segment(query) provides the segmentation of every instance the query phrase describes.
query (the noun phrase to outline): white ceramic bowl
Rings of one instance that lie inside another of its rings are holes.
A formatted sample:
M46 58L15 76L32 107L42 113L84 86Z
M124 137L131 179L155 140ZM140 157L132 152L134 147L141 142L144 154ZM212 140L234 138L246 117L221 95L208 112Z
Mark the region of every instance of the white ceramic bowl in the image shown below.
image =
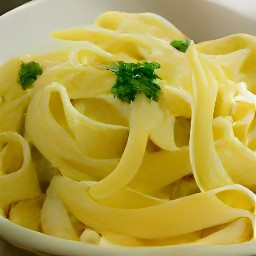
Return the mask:
M96 16L105 11L110 10L115 10L131 12L155 12L165 17L178 27L182 31L195 41L199 41L221 37L229 34L242 32L256 35L256 15L255 17L256 5L255 0L155 0L71 0L37 0L24 5L0 17L0 63L13 55L30 52L39 52L58 47L58 43L50 38L49 33L56 30L81 26L93 22Z
M250 0L138 0L41 0L31 2L0 17L0 63L13 56L26 53L37 53L46 52L60 47L61 42L50 38L50 32L57 30L81 26L93 22L96 17L104 11L113 10L132 12L153 12L161 15L169 20L181 30L196 42L220 37L231 34L242 32L256 35L256 0ZM0 237L14 245L28 250L55 255L82 256L155 256L195 256L216 255L220 256L251 255L256 253L256 246L250 243L241 245L223 246L199 246L195 245L158 247L150 248L102 248L86 244L58 239L25 229L10 222L0 216ZM5 243L0 241L0 255L8 256ZM18 252L16 255L25 255ZM10 251L9 255L13 255Z

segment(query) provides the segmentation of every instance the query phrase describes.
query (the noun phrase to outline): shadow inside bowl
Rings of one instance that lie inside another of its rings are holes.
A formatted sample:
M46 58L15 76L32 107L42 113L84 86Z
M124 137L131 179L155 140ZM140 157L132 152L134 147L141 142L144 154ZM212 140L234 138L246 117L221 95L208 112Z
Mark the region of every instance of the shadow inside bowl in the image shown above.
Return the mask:
M214 39L237 33L244 33L256 35L256 17L247 17L244 13L240 13L232 9L210 1L194 0L183 0L175 1L175 5L168 7L164 1L159 1L149 0L145 8L145 1L140 1L139 4L141 7L142 11L146 11L155 12L166 18L185 34L196 42Z

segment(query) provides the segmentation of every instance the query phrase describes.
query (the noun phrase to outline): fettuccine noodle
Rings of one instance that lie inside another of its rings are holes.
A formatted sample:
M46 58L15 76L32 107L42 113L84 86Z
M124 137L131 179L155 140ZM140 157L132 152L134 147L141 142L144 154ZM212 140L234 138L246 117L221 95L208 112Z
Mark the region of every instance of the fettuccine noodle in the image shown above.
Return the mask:
M256 37L244 34L231 35L220 39L195 44L192 40L186 52L181 52L170 45L170 41L186 39L185 35L163 18L151 13L139 13L106 12L99 16L94 25L72 30L53 32L54 39L69 41L70 47L46 54L20 56L11 59L0 67L0 206L3 216L21 226L56 237L95 244L101 246L149 246L183 244L234 244L255 241L256 143ZM129 104L113 96L110 91L117 77L108 67L120 61L127 63L148 62L160 63L160 67L156 72L161 90L158 102L147 99L143 94L138 95L134 101ZM24 90L16 80L21 62L35 61L41 65L43 72L29 89Z

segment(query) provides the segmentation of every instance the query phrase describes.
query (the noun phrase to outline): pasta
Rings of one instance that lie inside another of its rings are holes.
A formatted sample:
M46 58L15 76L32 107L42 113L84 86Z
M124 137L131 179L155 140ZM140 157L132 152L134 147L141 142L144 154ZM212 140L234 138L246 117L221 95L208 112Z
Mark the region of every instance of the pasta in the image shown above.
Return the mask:
M184 53L169 44L174 40L183 40L187 37L170 23L156 14L140 13L105 12L97 18L95 24L83 28L56 32L52 34L55 39L69 41L69 47L45 54L14 57L0 67L0 211L2 215L18 225L55 237L89 243L101 246L162 246L178 244L203 244L222 245L244 243L255 243L256 141L256 37L244 34L239 34L195 44L192 40ZM147 99L141 92L131 103L123 102L110 92L116 80L116 75L110 68L118 62L129 63L158 63L161 67L156 70L157 82L161 89L158 101ZM29 88L22 88L17 78L21 64L32 61L39 63L43 71Z

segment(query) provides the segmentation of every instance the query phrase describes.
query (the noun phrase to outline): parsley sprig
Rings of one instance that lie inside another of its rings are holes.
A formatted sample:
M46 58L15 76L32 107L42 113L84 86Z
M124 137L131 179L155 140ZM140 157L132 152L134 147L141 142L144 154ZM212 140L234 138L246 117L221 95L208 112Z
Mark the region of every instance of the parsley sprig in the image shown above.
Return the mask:
M191 42L191 40L187 39L183 39L185 40L174 40L170 43L171 45L172 46L181 52L185 53Z
M122 101L130 103L135 100L136 96L139 94L143 94L151 100L158 101L159 99L159 94L161 89L157 82L158 77L155 73L155 69L160 69L160 64L154 62L134 63L127 63L120 61L114 66L108 69L117 75L116 83L114 85L111 89L112 94L117 97Z
M34 82L37 78L37 77L43 73L43 71L41 67L37 62L32 61L30 62L24 63L24 61L21 65L18 74L18 78L17 80L24 90L30 87Z

